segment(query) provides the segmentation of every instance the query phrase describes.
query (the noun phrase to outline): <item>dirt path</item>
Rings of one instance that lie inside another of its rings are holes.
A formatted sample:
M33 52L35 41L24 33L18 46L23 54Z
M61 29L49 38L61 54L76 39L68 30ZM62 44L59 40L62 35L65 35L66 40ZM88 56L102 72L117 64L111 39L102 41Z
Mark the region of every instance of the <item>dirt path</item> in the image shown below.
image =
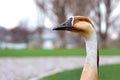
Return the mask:
M37 58L0 58L0 80L36 80L52 74L54 74L58 72L70 69L73 69L78 67L82 67L84 63L85 58L83 57L41 57ZM120 64L120 56L116 56L106 57L108 56L104 57L102 56L100 59L100 63L101 65L108 64Z

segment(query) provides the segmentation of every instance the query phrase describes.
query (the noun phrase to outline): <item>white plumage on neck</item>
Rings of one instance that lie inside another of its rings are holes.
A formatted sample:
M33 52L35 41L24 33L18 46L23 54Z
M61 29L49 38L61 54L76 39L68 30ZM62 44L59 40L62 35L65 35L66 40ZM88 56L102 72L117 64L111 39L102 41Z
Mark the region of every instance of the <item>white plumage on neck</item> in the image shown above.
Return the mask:
M94 32L90 35L92 36L88 39L84 41L86 41L86 49L87 53L86 60L90 60L89 61L92 65L97 66L96 62L97 64L97 37L95 32Z
M89 38L90 39L85 39L86 43L86 49L87 53L86 56L87 54L86 59L83 70L81 77L81 79L79 80L98 80L98 74L97 61L97 37L95 32L93 32L93 34L92 32Z

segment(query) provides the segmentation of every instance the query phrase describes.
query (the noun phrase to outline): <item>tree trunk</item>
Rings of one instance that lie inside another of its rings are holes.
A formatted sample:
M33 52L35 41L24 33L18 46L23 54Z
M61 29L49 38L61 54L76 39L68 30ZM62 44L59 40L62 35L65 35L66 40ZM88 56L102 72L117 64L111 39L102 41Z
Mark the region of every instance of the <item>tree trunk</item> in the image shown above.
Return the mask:
M100 45L102 48L106 48L107 46L107 34L103 34L105 33L101 34L100 35L101 39L100 37Z
M54 0L53 5L54 6L53 10L57 18L58 25L62 23L66 20L65 8L64 4L65 6L65 1L58 0ZM66 31L58 31L58 34L60 39L61 45L60 43L60 48L65 48L66 46L65 32Z

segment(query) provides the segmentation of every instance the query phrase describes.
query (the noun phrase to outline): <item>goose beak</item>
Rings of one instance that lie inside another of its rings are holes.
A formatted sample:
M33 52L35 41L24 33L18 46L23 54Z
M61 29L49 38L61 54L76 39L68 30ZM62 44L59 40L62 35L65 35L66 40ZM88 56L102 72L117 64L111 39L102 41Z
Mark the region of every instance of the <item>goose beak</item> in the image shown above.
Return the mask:
M70 18L70 19L66 21L58 26L54 28L52 29L54 30L72 30L73 29L72 24L73 18Z

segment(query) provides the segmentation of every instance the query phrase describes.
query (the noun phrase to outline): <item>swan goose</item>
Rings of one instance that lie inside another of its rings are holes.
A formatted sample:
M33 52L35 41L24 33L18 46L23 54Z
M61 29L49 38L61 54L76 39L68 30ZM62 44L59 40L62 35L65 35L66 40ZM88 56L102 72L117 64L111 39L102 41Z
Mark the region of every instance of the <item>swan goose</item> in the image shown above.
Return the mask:
M55 30L62 30L74 32L79 34L85 39L86 45L86 53L87 51L85 63L83 69L80 80L98 80L99 74L99 53L97 43L97 37L95 29L92 23L87 17L83 16L75 16L71 17L66 21L58 26L52 29Z

